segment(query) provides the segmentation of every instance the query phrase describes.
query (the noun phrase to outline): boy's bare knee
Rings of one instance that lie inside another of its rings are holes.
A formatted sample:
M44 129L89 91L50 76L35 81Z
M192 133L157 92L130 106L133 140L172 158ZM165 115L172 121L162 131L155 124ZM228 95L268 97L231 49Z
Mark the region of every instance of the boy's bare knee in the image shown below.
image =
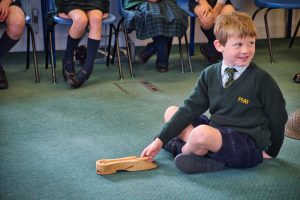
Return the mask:
M191 142L196 144L201 145L205 144L206 142L210 137L210 135L208 131L206 131L207 127L210 127L207 125L199 125L198 127L194 128L190 135L190 138Z

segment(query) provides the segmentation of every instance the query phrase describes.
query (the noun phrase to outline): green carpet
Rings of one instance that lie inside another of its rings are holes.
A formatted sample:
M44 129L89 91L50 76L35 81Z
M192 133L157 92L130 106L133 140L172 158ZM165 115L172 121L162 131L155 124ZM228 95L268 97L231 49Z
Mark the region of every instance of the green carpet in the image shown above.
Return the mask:
M134 172L118 172L117 174L102 176L95 173L95 160L107 158L117 158L140 154L162 127L164 110L170 105L180 105L193 87L201 70L205 68L205 63L197 48L192 60L194 74L180 72L180 62L177 47L173 47L170 62L170 72L163 74L157 73L154 68L155 58L151 59L146 65L134 64L135 78L130 78L127 63L122 61L125 78L123 81L118 80L117 66L113 65L108 68L103 64L97 64L89 81L80 89L70 90L63 81L61 75L61 53L58 57L58 84L51 84L51 69L44 69L43 54L39 54L39 67L41 75L41 83L35 85L33 67L25 71L25 53L10 53L4 62L10 89L0 91L0 199L29 199L97 199L101 200L112 199L217 199L291 199L295 200L300 199L300 141L286 137L278 158L264 162L257 167L243 170L235 169L228 169L220 172L191 175L182 174L173 164L172 156L163 150L158 155L155 160L160 168L154 170ZM300 108L300 84L293 83L292 78L300 69L300 38L297 38L292 49L288 49L288 39L272 39L275 63L270 64L266 40L258 41L255 62L270 73L275 78L283 92L287 103L287 109L290 113Z

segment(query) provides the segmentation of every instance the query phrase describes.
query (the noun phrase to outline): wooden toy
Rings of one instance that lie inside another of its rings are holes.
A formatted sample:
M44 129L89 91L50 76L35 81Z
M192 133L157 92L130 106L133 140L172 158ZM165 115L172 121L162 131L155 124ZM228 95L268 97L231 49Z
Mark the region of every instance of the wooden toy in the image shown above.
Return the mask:
M134 171L147 170L157 168L156 164L150 161L148 157L141 157L132 156L128 157L113 159L107 159L97 160L96 163L96 173L101 175L110 174L116 173L116 172L121 170L128 171Z

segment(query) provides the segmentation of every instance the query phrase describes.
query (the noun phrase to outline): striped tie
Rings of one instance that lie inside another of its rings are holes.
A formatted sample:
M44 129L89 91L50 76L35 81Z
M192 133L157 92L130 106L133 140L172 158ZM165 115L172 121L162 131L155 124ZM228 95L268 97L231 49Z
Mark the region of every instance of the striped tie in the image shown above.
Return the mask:
M234 73L238 71L234 68L227 68L226 67L225 72L228 76L228 78L225 84L225 88L229 86L234 80Z

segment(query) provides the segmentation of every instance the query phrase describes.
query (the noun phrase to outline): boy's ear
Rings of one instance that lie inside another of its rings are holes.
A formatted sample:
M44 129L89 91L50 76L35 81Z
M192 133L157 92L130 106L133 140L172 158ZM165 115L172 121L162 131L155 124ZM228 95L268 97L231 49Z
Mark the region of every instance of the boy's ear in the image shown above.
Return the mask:
M221 44L219 40L215 40L214 43L214 47L215 45L216 50L222 53L223 51L224 46Z

